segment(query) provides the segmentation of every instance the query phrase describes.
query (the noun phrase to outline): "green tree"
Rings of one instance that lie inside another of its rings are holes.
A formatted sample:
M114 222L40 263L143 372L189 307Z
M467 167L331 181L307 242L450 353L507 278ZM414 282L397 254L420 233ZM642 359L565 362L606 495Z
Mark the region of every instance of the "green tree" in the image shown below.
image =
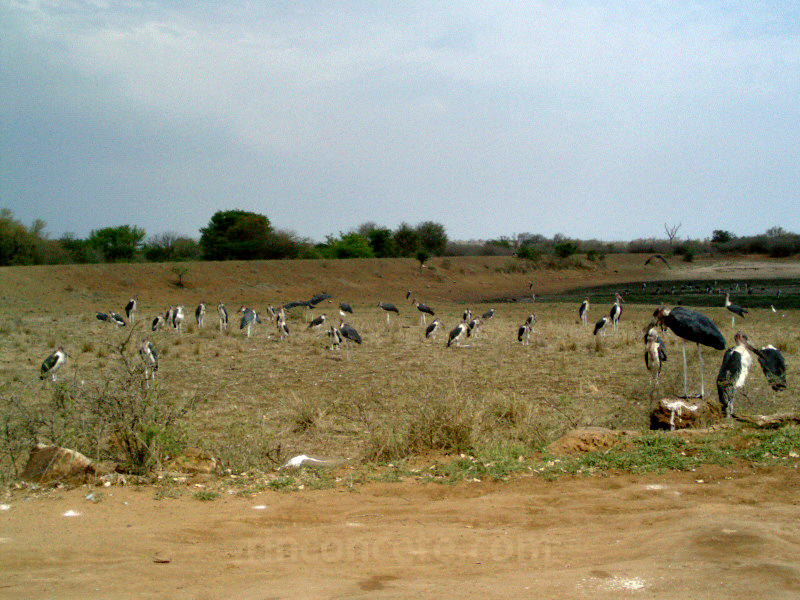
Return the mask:
M268 258L272 227L267 217L259 214L240 210L219 211L213 215L207 227L201 229L200 246L204 260L248 260Z
M554 246L554 251L557 256L561 258L567 258L577 253L579 247L574 242L567 240L558 242Z
M430 221L426 221L417 225L416 230L419 235L419 243L421 248L433 256L440 256L444 254L448 240L445 227L441 224Z
M731 241L735 238L734 234L728 231L724 230L714 230L712 234L711 242L717 244L722 244L727 243Z
M139 249L145 236L145 231L137 226L123 225L115 227L109 227L91 231L87 241L90 246L101 253L107 262L113 262L131 260Z
M345 259L350 258L373 258L374 254L366 237L354 232L345 234L341 234L339 239L328 236L326 245L323 250L323 255L327 258Z
M411 227L408 223L401 223L399 227L395 230L393 237L397 255L403 257L413 257L420 248L420 235L416 228Z

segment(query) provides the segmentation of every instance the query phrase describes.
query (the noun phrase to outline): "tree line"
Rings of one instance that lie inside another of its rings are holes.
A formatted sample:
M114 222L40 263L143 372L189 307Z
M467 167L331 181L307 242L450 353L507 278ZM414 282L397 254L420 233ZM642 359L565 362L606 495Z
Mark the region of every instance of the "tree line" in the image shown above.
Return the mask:
M266 215L240 210L223 210L215 213L196 239L175 233L161 233L147 238L144 229L134 225L122 225L92 230L86 238L79 238L69 232L58 239L49 239L45 231L46 223L38 219L28 227L16 220L9 209L0 209L0 265L19 265L117 262L164 262L285 259L331 259L413 257L422 263L434 256L504 255L532 261L549 254L563 260L581 252L590 260L602 259L605 254L625 252L665 254L691 260L698 254L731 253L765 254L775 257L791 256L800 253L800 236L775 226L760 235L739 237L727 230L714 230L710 238L703 240L680 239L677 235L680 225L665 228L667 239L648 238L624 242L573 239L561 234L548 238L540 234L524 233L488 240L450 241L443 224L427 221L412 225L404 223L393 229L371 222L366 222L349 231L327 236L324 242L316 243L287 230L275 229Z

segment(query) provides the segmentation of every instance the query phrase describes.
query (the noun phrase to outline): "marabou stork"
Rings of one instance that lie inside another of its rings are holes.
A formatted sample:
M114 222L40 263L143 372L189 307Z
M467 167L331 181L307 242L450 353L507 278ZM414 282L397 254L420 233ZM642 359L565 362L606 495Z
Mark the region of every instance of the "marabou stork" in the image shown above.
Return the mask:
M749 348L747 336L741 332L737 332L734 337L735 346L726 350L717 379L717 387L719 399L723 412L728 419L732 418L734 398L737 389L741 389L744 385L753 361Z
M430 325L428 325L425 331L425 338L431 338L435 339L440 323L439 319L434 319Z
M481 318L485 320L488 320L492 318L495 314L495 310L494 308L490 308L490 309L483 313L482 317Z
M417 302L415 298L411 300L413 305L414 304L421 315L421 325L424 326L426 325L426 319L425 315L428 314L434 317L435 313L427 304Z
M578 312L580 321L584 326L588 324L588 313L590 305L588 297L581 304Z
M349 351L350 343L353 342L360 345L362 343L362 339L357 330L350 325L340 320L339 332L344 340L346 353L346 357L349 358Z
M240 322L240 330L246 328L246 336L250 338L252 326L256 323L261 323L261 320L257 312L249 308L242 306L239 311L242 315Z
M780 391L787 388L786 377L786 365L785 360L780 350L771 345L768 345L758 349L748 344L748 348L756 355L763 372L768 382L774 391Z
M289 329L284 317L283 319L280 313L276 320L276 324L279 335L281 340L283 340L289 336Z
M155 347L151 341L147 339L144 339L138 350L145 366L145 379L155 379L158 368L159 355Z
M342 318L346 317L346 313L353 314L353 310L351 305L347 303L342 302L339 306L339 313Z
M327 318L325 314L323 314L318 316L311 321L308 326L309 329L314 328L320 328L325 322Z
M622 310L621 303L623 301L621 296L617 293L615 293L615 301L610 310L609 315L611 321L615 332L618 330L618 324L621 317Z
M379 302L378 307L386 312L387 325L391 324L390 323L390 313L394 312L395 313L399 314L399 310L395 305L391 303Z
M197 324L199 328L204 328L204 319L206 312L206 302L201 302L197 307L195 311L195 316Z
M135 319L135 313L138 307L138 295L131 298L125 307L126 316L131 323L134 323Z
M60 345L55 351L45 358L41 366L40 373L40 379L43 380L49 374L52 381L57 382L57 372L65 363L68 355Z
M472 337L476 338L478 337L481 321L479 318L472 318L467 324L467 337Z
M460 322L454 329L450 331L447 344L447 348L454 344L460 347L461 339L467 331L467 326L465 322Z
M183 305L179 305L174 308L172 319L172 324L174 328L178 330L179 333L182 333L182 325L185 318L184 308Z
M700 398L704 398L704 364L700 348L701 344L717 350L724 350L726 345L725 338L711 319L703 314L681 306L674 307L671 311L662 305L652 313L657 323L663 329L668 328L682 339L683 349L684 381L684 396L688 399L688 370L686 356L686 341L695 342L697 346L700 365Z
M645 335L645 353L644 357L646 366L651 375L651 379L654 381L654 385L658 385L660 374L664 363L667 359L666 347L662 339L658 334L658 330L654 327L649 327Z
M605 328L608 322L609 318L610 317L604 316L596 322L593 333L596 336L599 332L603 336L605 336Z
M329 294L325 293L321 293L313 296L308 302L309 308L314 308L318 304L326 300L333 298L333 296Z
M219 303L217 308L218 308L219 323L220 333L228 329L228 313L224 303Z
M151 329L154 332L158 331L165 323L165 320L163 316L159 314L152 320Z
M330 350L335 350L333 349L339 350L343 341L343 337L339 329L332 325L331 324L328 334L331 339L331 345Z
M726 293L725 304L724 304L726 309L733 313L732 320L732 326L735 326L735 321L736 315L740 316L744 319L744 315L748 312L748 310L730 301L730 294Z
M528 345L530 340L530 334L532 329L530 324L527 320L525 323L518 328L517 339L523 345Z

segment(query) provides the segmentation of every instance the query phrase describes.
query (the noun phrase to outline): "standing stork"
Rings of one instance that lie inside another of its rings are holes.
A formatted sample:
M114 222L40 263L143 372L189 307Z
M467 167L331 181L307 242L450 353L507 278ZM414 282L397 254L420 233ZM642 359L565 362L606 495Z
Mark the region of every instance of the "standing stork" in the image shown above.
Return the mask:
M650 327L645 334L645 353L644 357L646 367L651 375L651 379L654 383L654 387L658 385L659 379L663 364L667 359L666 347L662 339L659 335L656 327Z
M204 319L206 312L206 302L201 302L197 307L195 311L195 315L198 328L204 328Z
M605 334L605 329L610 317L604 316L596 322L593 333L596 336L599 332L604 338Z
M395 313L399 314L399 309L395 305L391 303L379 302L378 307L386 312L387 325L390 325L390 313L394 312Z
M160 313L152 320L151 326L151 330L154 332L158 331L166 322L164 318Z
M137 310L138 306L138 295L134 295L129 301L125 307L126 316L131 323L134 323L135 319L135 314Z
M473 337L475 338L479 337L479 331L481 324L481 320L478 318L472 318L467 324L467 337Z
M490 308L490 309L483 313L482 317L480 317L484 320L487 320L492 319L496 312L494 308Z
M741 389L744 385L753 361L749 348L747 336L741 332L737 332L734 337L735 346L726 350L717 379L717 387L719 399L723 412L728 419L732 418L734 398L736 390Z
M289 335L289 329L285 319L285 313L279 312L276 318L276 324L279 335L281 340L286 339Z
M460 322L454 329L450 331L447 344L447 348L453 345L460 346L461 340L467 330L467 324L464 322Z
M618 329L618 324L621 317L622 310L621 303L623 300L619 293L615 293L615 301L610 310L609 314L615 333Z
M527 321L518 328L517 339L523 345L529 345L530 341L530 336L532 328L530 323Z
M584 326L588 324L588 313L590 305L588 296L581 304L578 312L580 321Z
M529 284L529 290L531 295L532 301L534 301L535 303L536 295L534 289L534 281L530 281Z
M318 329L324 324L327 318L325 314L322 314L315 318L309 323L308 328L311 329L313 328Z
M226 308L223 303L218 303L219 326L220 332L227 331L228 327L228 313Z
M148 339L144 339L138 350L140 356L145 366L145 380L151 379L155 379L158 366L159 357L158 352L152 342Z
M700 366L700 391L699 398L704 398L704 363L700 346L705 345L717 350L724 350L726 345L725 339L716 325L710 318L700 313L681 306L675 307L671 310L662 306L655 310L653 315L657 324L663 328L668 328L682 339L683 351L684 381L684 397L688 399L688 370L686 356L686 340L697 344L698 355Z
M430 338L435 339L437 333L440 325L439 319L434 319L430 325L428 325L425 331L425 337L426 339Z
M182 327L185 317L185 313L183 305L179 305L174 308L172 319L172 324L174 328L178 330L179 334L183 333L182 332Z
M349 349L351 342L361 345L362 341L361 336L355 328L348 324L340 321L339 331L345 343L346 353L346 357L349 358Z
M45 358L41 366L40 373L40 379L43 380L49 374L52 381L57 382L57 372L65 363L68 355L60 345L55 351Z
M733 313L732 320L732 326L735 326L735 321L736 315L740 316L744 319L744 315L748 312L748 310L730 301L730 293L726 293L726 296L724 305L727 310Z
M435 311L425 304L417 302L416 298L412 299L412 304L414 304L421 315L421 321L420 323L423 327L427 324L425 315L427 314L433 316L435 315Z
M340 350L343 339L344 339L339 329L333 325L331 325L328 334L331 339L331 350Z
M247 328L246 329L246 336L250 338L252 326L256 323L261 323L261 320L257 312L249 308L242 306L238 312L243 313L240 322L240 330Z

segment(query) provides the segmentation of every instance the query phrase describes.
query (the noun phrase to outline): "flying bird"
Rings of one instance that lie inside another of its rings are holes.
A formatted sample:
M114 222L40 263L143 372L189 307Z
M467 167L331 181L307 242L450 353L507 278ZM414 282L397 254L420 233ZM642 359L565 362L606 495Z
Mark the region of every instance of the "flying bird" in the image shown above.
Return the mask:
M756 355L763 372L768 382L774 391L780 391L787 388L786 375L786 363L781 351L771 345L764 346L760 350L748 344L748 348Z
M346 313L353 314L353 310L351 305L347 303L342 302L339 306L339 311L340 315L344 318L346 314Z
M322 294L317 294L312 297L308 302L309 308L313 308L318 304L325 300L333 298L333 296L329 294L325 293L320 293Z
M704 398L704 365L700 346L704 345L717 350L724 350L726 345L725 339L716 325L710 318L700 313L681 306L674 307L671 311L662 305L653 312L656 324L660 325L663 329L668 328L682 339L683 349L684 383L684 389L685 397L688 398L688 370L686 356L686 341L695 342L697 346L700 368L700 398Z
M659 260L663 262L670 270L672 268L671 267L667 261L662 255L658 254L656 254L647 259L644 264L648 265L654 260Z
M737 315L743 318L746 313L748 313L748 310L730 301L730 294L726 293L725 304L724 304L726 309L733 313L732 320L732 326L735 325L735 319Z

